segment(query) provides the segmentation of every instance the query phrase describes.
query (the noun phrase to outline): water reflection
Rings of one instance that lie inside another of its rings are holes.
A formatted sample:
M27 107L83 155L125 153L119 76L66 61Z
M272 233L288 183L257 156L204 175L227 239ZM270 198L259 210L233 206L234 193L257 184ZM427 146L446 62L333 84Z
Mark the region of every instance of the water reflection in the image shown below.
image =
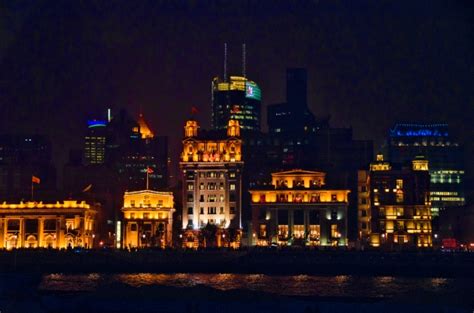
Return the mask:
M58 274L43 275L39 290L76 292L81 291L92 291L100 287L120 283L136 288L146 286L157 286L188 287L205 286L220 290L232 290L236 289L258 291L282 295L293 295L331 297L397 298L435 298L439 295L451 294L455 296L473 288L473 283L468 280L437 278L413 278L386 276L382 277L338 276L314 276L306 275L284 276L273 276L258 274L188 274L184 273L172 274L154 274L150 273L130 274L116 274L110 275L93 273L84 275Z

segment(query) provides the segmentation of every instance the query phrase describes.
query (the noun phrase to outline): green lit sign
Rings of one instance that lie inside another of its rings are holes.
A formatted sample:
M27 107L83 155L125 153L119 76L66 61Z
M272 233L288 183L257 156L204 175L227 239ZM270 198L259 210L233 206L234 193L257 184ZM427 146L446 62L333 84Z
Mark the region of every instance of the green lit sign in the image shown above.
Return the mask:
M258 100L260 101L261 99L261 91L257 84L251 81L247 81L245 85L246 87L246 98L248 98Z

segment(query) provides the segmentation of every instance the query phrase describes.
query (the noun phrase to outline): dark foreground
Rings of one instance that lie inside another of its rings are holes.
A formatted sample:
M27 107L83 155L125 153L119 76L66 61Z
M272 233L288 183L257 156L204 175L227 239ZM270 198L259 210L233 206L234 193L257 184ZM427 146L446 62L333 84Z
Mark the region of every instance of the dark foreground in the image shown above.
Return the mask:
M306 274L311 275L358 275L381 276L392 275L430 277L470 277L474 279L474 253L412 252L394 253L346 251L270 250L210 251L187 251L171 250L165 251L141 250L133 252L109 250L78 250L66 251L34 250L0 251L0 272L35 273L135 273L140 272L163 273L254 273L276 275Z

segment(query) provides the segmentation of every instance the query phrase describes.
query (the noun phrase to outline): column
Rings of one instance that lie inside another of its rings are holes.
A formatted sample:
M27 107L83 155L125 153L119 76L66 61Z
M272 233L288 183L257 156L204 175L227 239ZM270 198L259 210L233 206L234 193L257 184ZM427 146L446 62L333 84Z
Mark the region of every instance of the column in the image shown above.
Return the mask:
M329 223L330 225L330 220L327 219L327 208L323 208L325 209L320 210L320 245L328 245L328 238L330 241L330 236L329 231L330 233L330 228Z
M4 248L5 238L5 228L4 219L2 218L0 218L0 249Z
M3 244L3 248L6 248L7 246L6 242L7 238L8 224L8 220L9 219L5 218L3 224L4 222L3 233L4 237Z
M309 238L309 233L310 229L309 226L310 222L309 217L309 210L307 209L305 209L303 215L304 213L304 229L306 238Z
M38 247L43 247L43 243L44 229L44 218L40 217L39 219L38 217Z
M294 218L294 211L293 209L289 209L288 212L288 239L290 239L291 238L293 234Z
M166 240L166 245L168 246L172 246L173 242L172 241L173 237L172 236L172 227L173 223L172 212L171 210L168 214L168 221L165 226L166 232L167 233Z
M20 218L20 225L18 239L17 243L17 247L21 248L25 247L24 243L25 241L25 237L24 239L25 233L24 218Z

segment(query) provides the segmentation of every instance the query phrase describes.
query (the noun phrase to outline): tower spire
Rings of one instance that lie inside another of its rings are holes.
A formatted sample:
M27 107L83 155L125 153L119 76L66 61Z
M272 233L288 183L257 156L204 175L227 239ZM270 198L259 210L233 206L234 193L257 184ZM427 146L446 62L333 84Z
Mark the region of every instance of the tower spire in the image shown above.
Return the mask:
M246 77L246 45L244 42L242 45L242 76L245 77Z
M224 82L227 82L227 43L224 43L224 74L223 76Z

